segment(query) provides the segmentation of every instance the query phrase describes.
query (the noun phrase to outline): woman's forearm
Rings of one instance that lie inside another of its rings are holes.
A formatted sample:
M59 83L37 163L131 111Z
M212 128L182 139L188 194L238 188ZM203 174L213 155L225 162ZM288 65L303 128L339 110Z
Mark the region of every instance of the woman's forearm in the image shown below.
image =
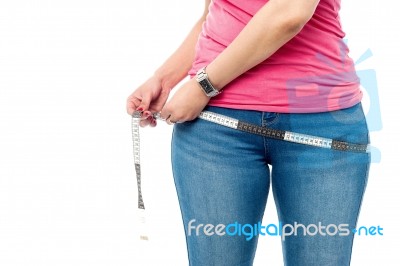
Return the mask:
M211 0L206 0L205 5L204 12L201 18L198 20L182 43L174 53L155 71L155 76L161 80L162 87L171 89L187 76L187 74L191 67L194 60L195 54L195 48L198 38L198 37L201 32L203 23L208 13L208 7Z
M216 88L220 89L237 77L266 59L297 34L312 16L319 1L317 0L271 0L261 8L253 17L231 44L212 62L207 67L207 71L209 78Z

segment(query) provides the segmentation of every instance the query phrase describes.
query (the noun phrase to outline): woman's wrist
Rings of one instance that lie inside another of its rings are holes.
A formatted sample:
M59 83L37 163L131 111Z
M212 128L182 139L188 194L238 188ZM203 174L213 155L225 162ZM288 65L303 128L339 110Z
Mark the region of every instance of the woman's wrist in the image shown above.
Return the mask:
M215 63L211 62L206 68L208 77L209 80L212 84L217 90L222 91L225 86L226 84L227 86L227 82L224 81L224 73L221 73L221 71L217 71L217 68L215 67Z
M204 92L206 96L211 97L217 96L222 90L218 90L209 79L206 71L206 67L204 67L197 71L196 77L195 79L201 88Z
M171 90L182 80L184 76L183 77L177 76L176 71L175 72L170 70L167 68L160 68L156 70L153 75L155 79L157 79L160 84L161 84L162 88Z

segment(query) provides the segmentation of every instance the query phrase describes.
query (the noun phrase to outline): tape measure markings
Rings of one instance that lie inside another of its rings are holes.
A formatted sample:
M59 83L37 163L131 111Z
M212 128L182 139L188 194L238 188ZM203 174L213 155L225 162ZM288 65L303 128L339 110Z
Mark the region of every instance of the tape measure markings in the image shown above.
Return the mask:
M132 129L133 149L134 163L137 182L138 194L138 208L143 210L145 209L141 188L141 175L140 154L140 141L139 128L139 124L141 116L141 112L135 112L132 116Z
M200 112L199 118L205 120L218 124L242 131L263 136L269 138L291 142L301 144L323 148L336 150L343 151L355 152L360 153L365 153L370 151L368 144L355 144L337 140L321 137L298 133L287 131L268 128L241 121L237 119L207 111Z

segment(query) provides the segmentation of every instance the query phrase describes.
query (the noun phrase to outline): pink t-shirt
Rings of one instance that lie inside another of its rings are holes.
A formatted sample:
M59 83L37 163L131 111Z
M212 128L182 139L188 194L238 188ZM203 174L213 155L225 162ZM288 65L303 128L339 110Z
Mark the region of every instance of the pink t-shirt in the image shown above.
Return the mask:
M256 110L270 112L295 113L305 113L331 111L350 107L361 101L362 95L352 59L348 55L348 48L342 39L345 35L341 28L339 14L340 0L321 0L312 18L297 35L266 60L240 76L224 87L224 91L210 100L209 105L238 109ZM209 12L198 40L196 48L196 57L189 75L194 76L199 68L207 65L231 43L256 12L269 1L265 0L213 0L209 8Z

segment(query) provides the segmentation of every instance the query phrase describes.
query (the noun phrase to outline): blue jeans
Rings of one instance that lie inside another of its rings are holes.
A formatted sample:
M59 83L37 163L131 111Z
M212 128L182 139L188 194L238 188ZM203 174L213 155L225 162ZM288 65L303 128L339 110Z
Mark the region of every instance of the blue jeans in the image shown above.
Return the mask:
M228 224L245 225L255 225L262 221L270 186L275 200L279 219L283 226L290 225L283 230L289 234L296 224L301 224L295 234L282 237L283 254L285 265L302 266L342 266L350 264L353 236L351 230L355 229L367 180L370 162L370 155L366 153L355 153L332 150L271 139L239 131L199 119L175 125L172 142L172 157L173 173L185 230L189 263L193 266L221 266L252 265L257 245L258 234L251 238L244 234L253 230L248 227L239 235L240 229L235 234L235 227L228 228ZM361 103L352 107L338 111L307 114L291 114L229 109L209 106L207 110L261 126L335 139L356 143L364 144L369 142L369 135ZM317 232L317 225L330 227ZM349 230L339 230L341 226L345 227Z

